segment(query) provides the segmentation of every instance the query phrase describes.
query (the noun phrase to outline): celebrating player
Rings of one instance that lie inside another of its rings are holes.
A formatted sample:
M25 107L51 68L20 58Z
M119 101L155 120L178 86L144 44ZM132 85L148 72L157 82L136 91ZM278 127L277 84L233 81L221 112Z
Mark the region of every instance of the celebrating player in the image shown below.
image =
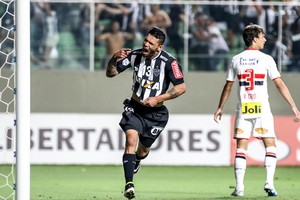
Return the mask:
M142 48L135 50L124 48L118 51L112 56L107 65L106 74L107 77L114 77L130 67L133 71L133 75L132 94L131 99L124 100L124 109L123 116L119 124L125 133L126 137L125 151L123 157L123 165L126 184L125 186L124 195L126 198L131 199L135 197L135 193L133 181L133 176L140 168L140 161L148 156L151 146L155 141L163 130L167 123L169 117L168 110L163 104L164 101L173 99L183 94L186 90L181 66L175 58L167 52L163 50L163 46L166 35L159 27L154 27L149 30L144 39ZM168 90L170 83L174 84L172 88Z
M300 113L287 87L282 80L275 63L272 57L259 51L263 48L266 41L263 30L259 25L252 24L245 27L243 34L243 38L247 49L233 57L231 65L228 71L226 84L223 89L218 107L214 115L214 120L217 122L221 120L222 110L230 94L234 82L237 78L239 83L238 87L238 95L239 101L237 105L235 124L234 137L237 143L236 153L234 166L235 170L236 187L232 195L235 196L244 196L244 177L246 169L246 160L248 141L251 135L262 140L266 150L265 157L266 181L263 189L267 192L268 196L277 196L273 181L277 160L276 156L277 152L275 140L275 135L273 118L268 100L267 83L267 75L272 80L281 94L291 107L295 116L294 121L299 123L300 117Z

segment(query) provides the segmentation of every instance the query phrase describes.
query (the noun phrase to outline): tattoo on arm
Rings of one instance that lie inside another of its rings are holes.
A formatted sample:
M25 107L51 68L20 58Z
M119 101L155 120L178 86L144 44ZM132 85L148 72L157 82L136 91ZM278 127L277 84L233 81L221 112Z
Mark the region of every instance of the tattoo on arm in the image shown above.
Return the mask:
M178 90L177 92L173 87L172 89L167 92L170 96L171 98L172 99L173 99L179 96Z
M111 59L108 63L106 71L106 76L108 77L112 77L118 74L118 73L115 62L116 62L115 60Z
M111 77L117 74L118 74L117 70L115 66L108 66L106 71L106 75L109 77Z

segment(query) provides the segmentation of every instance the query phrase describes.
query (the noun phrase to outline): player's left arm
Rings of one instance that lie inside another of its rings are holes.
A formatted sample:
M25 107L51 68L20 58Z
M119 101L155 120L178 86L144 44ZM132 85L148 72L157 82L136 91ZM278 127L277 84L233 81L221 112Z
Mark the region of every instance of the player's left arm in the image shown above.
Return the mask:
M150 97L144 100L143 103L146 105L152 106L152 107L157 105L158 104L168 100L174 99L182 95L186 90L186 86L184 82L184 78L182 73L182 69L180 65L177 60L171 60L168 66L170 66L170 67L167 73L173 85L173 87L165 93L155 97Z
M290 105L295 116L294 120L295 122L299 122L300 120L300 113L289 91L289 90L285 84L280 77L273 80L277 88L283 97L288 103Z
M165 102L163 101L174 99L182 95L182 94L186 92L186 87L185 83L182 83L174 86L168 91L166 93L159 96L157 96L157 100L160 104L160 102Z

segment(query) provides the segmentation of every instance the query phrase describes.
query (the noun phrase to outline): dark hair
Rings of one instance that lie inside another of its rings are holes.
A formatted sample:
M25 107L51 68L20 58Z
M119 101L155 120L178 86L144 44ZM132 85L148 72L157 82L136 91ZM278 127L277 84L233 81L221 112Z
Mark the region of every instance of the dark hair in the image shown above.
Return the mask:
M159 39L160 43L160 44L164 44L166 37L166 33L161 29L157 27L152 27L148 32L147 34L149 34L153 36L158 39Z
M264 31L262 27L256 24L251 24L247 26L246 26L243 32L243 39L246 46L248 47L252 45L254 38L258 38L260 33L264 33Z

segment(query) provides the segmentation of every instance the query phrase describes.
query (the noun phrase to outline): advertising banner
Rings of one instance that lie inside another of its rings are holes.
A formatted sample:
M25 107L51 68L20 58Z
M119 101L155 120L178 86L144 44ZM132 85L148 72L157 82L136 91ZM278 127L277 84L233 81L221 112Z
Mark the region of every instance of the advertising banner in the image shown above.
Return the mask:
M122 116L118 114L45 114L31 114L31 164L121 164L123 154L124 150L125 136L118 124ZM152 146L150 155L142 164L157 165L230 165L230 116L224 116L220 124L214 123L212 115L175 115L171 115L167 126L162 132L159 138Z
M121 118L121 114L86 114L32 113L31 118L30 147L31 151L30 159L32 164L92 164L99 165L114 164L118 165L122 163L122 156L124 151L125 135L118 124ZM167 125L151 148L150 155L143 162L144 165L192 165L215 166L228 166L234 164L235 151L236 145L233 136L233 130L234 116L226 115L222 116L222 121L218 124L214 122L212 115L193 115L171 114ZM294 123L292 116L274 116L277 138L277 157L279 166L300 166L300 123ZM247 165L264 165L265 150L261 140L251 138L249 142L247 157ZM15 143L15 130L13 127L5 131L7 135L2 137L0 141L0 151L5 155L1 160L2 163L9 163L12 156Z

